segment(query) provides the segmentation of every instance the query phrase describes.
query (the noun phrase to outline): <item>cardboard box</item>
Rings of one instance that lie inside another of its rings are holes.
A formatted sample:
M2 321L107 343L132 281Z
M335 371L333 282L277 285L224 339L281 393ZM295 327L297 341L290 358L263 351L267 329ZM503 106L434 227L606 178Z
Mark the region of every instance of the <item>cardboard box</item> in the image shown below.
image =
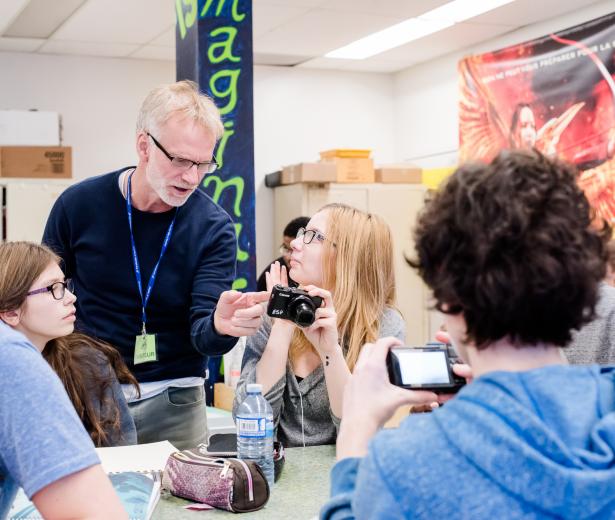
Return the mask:
M0 177L39 178L72 178L72 147L14 146L16 147L0 147Z
M332 157L323 160L322 164L330 163L335 164L337 172L337 183L373 183L375 179L373 160L369 158L349 158Z
M422 169L418 167L406 165L405 166L399 165L388 165L375 169L375 181L381 183L397 183L420 184L422 183Z
M60 116L57 112L32 110L0 110L0 146L60 146L61 142L61 121Z
M319 163L301 163L284 167L282 171L281 183L284 185L298 183L302 182L307 183L325 183L336 182L337 178L337 170L335 164L328 162L321 162Z

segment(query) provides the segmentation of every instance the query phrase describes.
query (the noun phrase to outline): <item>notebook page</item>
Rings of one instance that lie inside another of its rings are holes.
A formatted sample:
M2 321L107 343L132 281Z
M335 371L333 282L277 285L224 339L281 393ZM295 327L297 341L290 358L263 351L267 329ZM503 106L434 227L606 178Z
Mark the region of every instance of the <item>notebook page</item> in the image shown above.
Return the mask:
M178 450L168 441L162 441L160 442L128 446L96 448L96 451L101 461L103 469L107 473L130 472L128 471L141 472L150 472L163 471L167 460L170 455Z

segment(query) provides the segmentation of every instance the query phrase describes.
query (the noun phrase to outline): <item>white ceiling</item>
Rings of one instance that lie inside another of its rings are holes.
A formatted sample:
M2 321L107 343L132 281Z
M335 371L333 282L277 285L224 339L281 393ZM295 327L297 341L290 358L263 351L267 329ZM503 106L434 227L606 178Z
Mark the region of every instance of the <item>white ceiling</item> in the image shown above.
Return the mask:
M253 0L254 63L266 65L294 65L302 67L369 71L390 73L481 42L524 26L576 10L596 2L596 0L519 0L439 32L365 60L342 60L321 57L326 53L369 34L444 4L448 0ZM134 58L175 61L175 1L167 0L0 0L0 51Z

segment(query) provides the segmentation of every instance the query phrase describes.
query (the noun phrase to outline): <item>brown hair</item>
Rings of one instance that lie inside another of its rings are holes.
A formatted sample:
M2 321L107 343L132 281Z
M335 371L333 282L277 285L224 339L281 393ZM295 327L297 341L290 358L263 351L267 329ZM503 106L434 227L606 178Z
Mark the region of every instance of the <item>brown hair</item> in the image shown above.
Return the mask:
M592 214L588 201L576 182L576 171L573 166L548 158L536 151L501 152L490 164L468 164L461 166L421 212L415 232L416 259L409 261L432 290L438 310L452 314L463 313L467 328L467 338L480 349L502 338L508 338L514 345L527 346L543 343L564 346L571 340L571 329L578 329L593 318L599 283L605 273L605 255L601 233L591 228Z
M113 397L111 386L113 381L110 369L114 371L120 384L133 384L139 394L138 382L127 367L118 351L109 344L81 333L73 333L67 336L55 339L49 342L43 351L43 356L54 370L63 383L76 411L96 446L109 446L110 439L108 433L115 432L114 438L118 438L121 430L119 407Z
M338 331L348 367L352 371L362 347L365 343L375 341L378 337L381 318L386 306L395 306L395 281L393 261L393 240L389 227L381 217L354 208L343 204L329 204L320 209L327 213L327 239L323 243L323 288L332 292L337 316ZM291 342L289 356L292 363L300 353L313 348L301 330L297 328Z
M119 433L120 417L118 405L112 393L106 391L111 384L111 373L107 377L101 376L100 364L107 363L114 370L120 383L134 384L138 392L138 383L125 364L116 349L107 344L80 333L74 333L65 337L53 339L44 347L43 356L60 378L75 409L94 442L98 446L106 445L109 441L108 431L115 431ZM0 312L6 312L18 309L25 303L28 292L36 280L51 263L60 264L60 258L45 246L27 242L10 242L0 245Z

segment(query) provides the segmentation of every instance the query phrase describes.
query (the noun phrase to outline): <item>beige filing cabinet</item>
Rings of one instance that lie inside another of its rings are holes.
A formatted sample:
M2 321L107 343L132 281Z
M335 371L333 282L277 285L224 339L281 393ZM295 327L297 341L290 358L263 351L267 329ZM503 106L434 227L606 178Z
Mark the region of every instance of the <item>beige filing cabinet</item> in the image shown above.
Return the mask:
M59 196L73 181L72 179L61 180L53 179L0 178L0 192L2 196L2 208L3 216L0 228L0 236L3 241L10 241L25 240L39 243L41 241L45 225L50 211L55 201Z
M311 216L326 204L336 202L349 204L359 209L375 213L384 218L391 228L394 239L394 259L396 278L398 307L402 313L406 322L406 342L410 345L421 345L433 338L433 330L435 326L430 323L435 316L427 309L429 292L414 270L407 265L404 258L404 252L412 252L412 231L417 214L423 204L426 189L423 185L407 184L302 184L275 187L274 192L274 237L282 236L283 228L291 219L301 215Z

